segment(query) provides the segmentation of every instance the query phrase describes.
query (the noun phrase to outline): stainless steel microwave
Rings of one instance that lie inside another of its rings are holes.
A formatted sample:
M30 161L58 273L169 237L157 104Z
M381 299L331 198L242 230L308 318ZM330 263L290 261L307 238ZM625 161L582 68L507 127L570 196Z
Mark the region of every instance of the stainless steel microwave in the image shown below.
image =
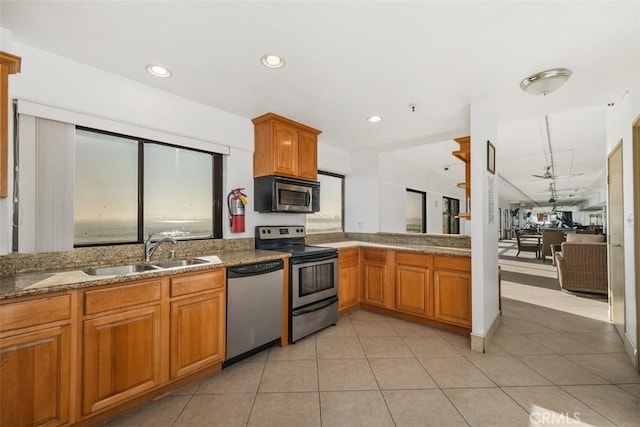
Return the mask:
M320 186L319 182L300 180L270 175L261 177L254 178L254 210L261 212L313 213L320 211Z

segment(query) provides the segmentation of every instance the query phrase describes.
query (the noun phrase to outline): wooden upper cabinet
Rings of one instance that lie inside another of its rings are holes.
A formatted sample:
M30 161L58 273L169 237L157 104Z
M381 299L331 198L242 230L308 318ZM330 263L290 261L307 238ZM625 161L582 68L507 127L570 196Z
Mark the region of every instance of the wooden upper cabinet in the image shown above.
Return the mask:
M465 137L455 138L454 140L459 144L460 148L452 153L455 157L461 160L465 163L465 181L457 184L458 187L465 190L465 211L459 213L458 217L462 219L470 220L470 206L471 184L471 158L470 135Z
M299 166L298 174L300 178L312 180L317 180L317 135L300 130L298 140L298 168Z
M13 74L20 73L21 58L17 56L4 52L0 51L0 198L6 198L8 195L8 119L9 113L8 90L8 75Z
M252 120L254 124L254 177L277 175L315 181L317 180L317 136L322 132L315 129L278 115L272 113L268 113Z
M278 122L273 122L273 129L273 173L275 174L291 176L299 176L299 164L298 160L299 154L299 149L298 132L296 128L282 124Z

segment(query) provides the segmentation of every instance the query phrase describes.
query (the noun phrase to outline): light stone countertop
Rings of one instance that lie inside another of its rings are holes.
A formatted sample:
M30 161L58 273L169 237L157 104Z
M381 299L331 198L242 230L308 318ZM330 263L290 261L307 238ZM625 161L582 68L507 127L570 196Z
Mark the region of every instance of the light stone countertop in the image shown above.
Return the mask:
M6 299L57 292L74 289L126 282L133 280L153 278L182 273L204 271L214 268L225 267L286 258L290 256L288 253L259 250L243 250L241 251L222 252L216 255L198 256L193 258L205 259L210 262L191 266L167 268L123 275L93 276L87 274L80 270L63 270L59 271L26 273L0 279L0 300Z

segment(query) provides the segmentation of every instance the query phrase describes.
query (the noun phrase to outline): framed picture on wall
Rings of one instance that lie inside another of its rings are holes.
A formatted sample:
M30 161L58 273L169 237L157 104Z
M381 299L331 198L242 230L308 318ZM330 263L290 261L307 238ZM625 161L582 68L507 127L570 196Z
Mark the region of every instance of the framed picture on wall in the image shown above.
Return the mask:
M491 174L495 174L495 148L491 142L487 140L487 169Z

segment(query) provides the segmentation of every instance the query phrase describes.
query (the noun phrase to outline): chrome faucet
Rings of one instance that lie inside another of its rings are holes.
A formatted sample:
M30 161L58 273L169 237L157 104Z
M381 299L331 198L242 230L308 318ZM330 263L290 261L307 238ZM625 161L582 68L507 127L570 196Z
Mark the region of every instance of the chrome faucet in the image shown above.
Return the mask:
M153 254L159 246L161 244L164 242L170 242L174 244L178 244L175 238L166 237L158 241L152 243L151 240L153 233L150 233L147 239L144 241L145 249L144 262L148 262Z

